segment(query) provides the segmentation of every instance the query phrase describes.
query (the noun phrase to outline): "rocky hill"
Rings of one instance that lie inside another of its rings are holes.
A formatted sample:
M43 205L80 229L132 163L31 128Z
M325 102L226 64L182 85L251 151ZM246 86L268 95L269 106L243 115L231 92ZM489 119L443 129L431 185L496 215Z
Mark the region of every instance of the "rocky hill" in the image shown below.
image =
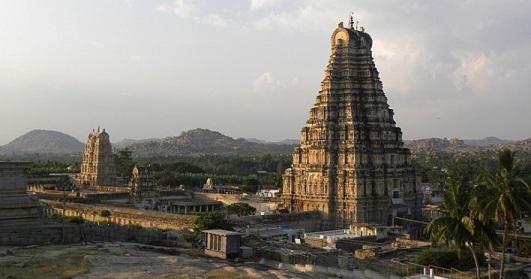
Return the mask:
M267 154L280 154L288 156L292 154L293 148L300 143L296 140L286 140L282 142L270 143L255 139L232 138L215 131L204 129L196 129L182 132L179 136L167 137L163 139L125 140L113 144L113 148L128 148L133 152L133 157L174 156L218 155L239 156L261 156ZM509 148L519 152L521 156L531 156L531 138L525 140L515 141L502 140L494 137L490 137L482 140L469 140L433 138L405 141L405 146L410 149L414 157L452 157L470 154L478 154L484 152L495 152L502 148ZM9 156L13 154L52 154L56 155L71 154L82 154L84 144L73 137L57 131L41 130L33 130L0 147L0 155Z
M112 143L113 148L116 148L121 149L134 144L148 142L158 142L162 141L162 139L154 138L151 138L147 139L143 139L139 140L133 139L124 139L118 142Z
M203 155L207 154L214 155L261 156L267 154L277 154L290 155L296 145L284 144L262 143L251 142L241 138L237 139L232 138L215 131L211 131L207 129L196 129L182 132L179 136L168 137L160 141L151 141L135 143L126 147L133 152L133 156L138 157L163 156L174 156Z
M413 157L421 157L425 156L432 157L453 157L470 154L477 154L487 152L496 152L501 149L506 148L519 152L523 156L527 156L531 155L531 138L524 140L514 141L502 140L493 137L480 140L469 140L432 138L415 140L405 141L405 146L411 150Z
M480 146L484 146L500 144L509 144L513 142L514 141L508 140L503 140L496 137L486 137L486 138L479 140L463 140L463 143L467 145Z
M44 154L75 154L83 152L84 144L73 137L60 132L47 130L33 130L19 137L5 145L0 147L0 154L31 154L35 153Z

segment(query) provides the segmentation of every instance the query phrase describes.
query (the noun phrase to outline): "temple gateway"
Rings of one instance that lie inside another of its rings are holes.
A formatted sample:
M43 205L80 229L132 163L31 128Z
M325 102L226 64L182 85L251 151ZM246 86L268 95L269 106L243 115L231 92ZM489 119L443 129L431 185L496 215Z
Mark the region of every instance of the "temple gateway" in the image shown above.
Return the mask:
M355 27L351 17L349 27L344 27L342 22L331 35L331 53L319 93L314 106L310 109L309 118L301 132L301 143L293 152L293 162L291 168L286 169L283 178L283 192L282 199L285 207L290 211L295 212L317 210L321 212L324 221L323 229L345 228L354 223L374 223L384 225L393 225L397 217L408 218L418 218L421 214L421 206L420 179L411 163L409 149L404 148L401 130L393 119L393 110L389 108L371 52L372 38L361 28Z

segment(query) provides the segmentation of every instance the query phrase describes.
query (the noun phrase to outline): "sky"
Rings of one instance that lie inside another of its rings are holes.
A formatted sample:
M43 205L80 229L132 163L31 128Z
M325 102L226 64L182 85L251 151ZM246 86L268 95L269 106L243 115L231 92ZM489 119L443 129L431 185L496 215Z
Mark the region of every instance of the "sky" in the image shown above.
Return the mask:
M372 52L389 105L395 112L395 120L403 133L403 139L440 138L481 139L488 136L517 140L531 138L531 93L531 0L455 0L437 1L415 0L398 1L348 0L168 0L106 0L74 1L3 0L0 6L0 146L34 129L61 131L85 142L93 128L105 128L114 143L123 139L165 138L195 128L214 130L234 138L255 138L270 141L298 138L318 94L331 51L330 39L339 22L347 23L350 12L373 40Z

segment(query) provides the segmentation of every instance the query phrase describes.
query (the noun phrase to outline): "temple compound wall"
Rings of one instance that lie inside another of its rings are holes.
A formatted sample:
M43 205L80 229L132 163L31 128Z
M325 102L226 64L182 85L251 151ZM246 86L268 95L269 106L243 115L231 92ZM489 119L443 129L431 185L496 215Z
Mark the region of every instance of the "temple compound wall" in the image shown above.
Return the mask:
M191 228L197 216L193 215L189 215L173 214L155 211L140 210L102 205L96 205L72 203L65 203L47 200L44 212L45 216L52 216L53 214L69 216L79 216L88 221L93 222L109 222L124 226L133 225L145 228L173 229L177 230L185 228ZM109 211L110 216L100 216L103 210Z
M283 176L283 204L289 211L296 212L314 210L321 212L325 220L323 229L347 228L351 223L374 223L392 225L395 217L419 218L421 213L421 202L420 179L411 163L410 150L404 147L401 130L393 119L394 113L389 107L371 52L372 38L361 29L355 28L351 19L350 27L343 27L342 22L333 33L331 39L331 54L316 102L309 112L309 118L302 129L300 146L293 151L293 162L291 168L286 170Z
M89 135L84 151L83 160L81 166L80 182L84 187L105 186L115 186L117 181L116 173L110 140L109 135L104 128L101 132L99 128L97 130L93 130Z

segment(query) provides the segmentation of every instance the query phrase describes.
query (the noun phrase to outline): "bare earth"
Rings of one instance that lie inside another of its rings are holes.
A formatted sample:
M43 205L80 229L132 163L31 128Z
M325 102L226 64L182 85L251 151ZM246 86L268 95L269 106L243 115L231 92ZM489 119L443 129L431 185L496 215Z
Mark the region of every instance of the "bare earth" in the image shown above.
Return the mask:
M294 273L282 270L271 269L252 262L238 263L226 260L201 256L201 252L197 250L181 250L128 243L117 242L113 243L78 245L57 245L35 246L22 248L0 247L0 278L74 278L78 279L93 278L111 278L115 279L124 278L265 278L322 278L322 276ZM172 252L181 252L173 256Z

